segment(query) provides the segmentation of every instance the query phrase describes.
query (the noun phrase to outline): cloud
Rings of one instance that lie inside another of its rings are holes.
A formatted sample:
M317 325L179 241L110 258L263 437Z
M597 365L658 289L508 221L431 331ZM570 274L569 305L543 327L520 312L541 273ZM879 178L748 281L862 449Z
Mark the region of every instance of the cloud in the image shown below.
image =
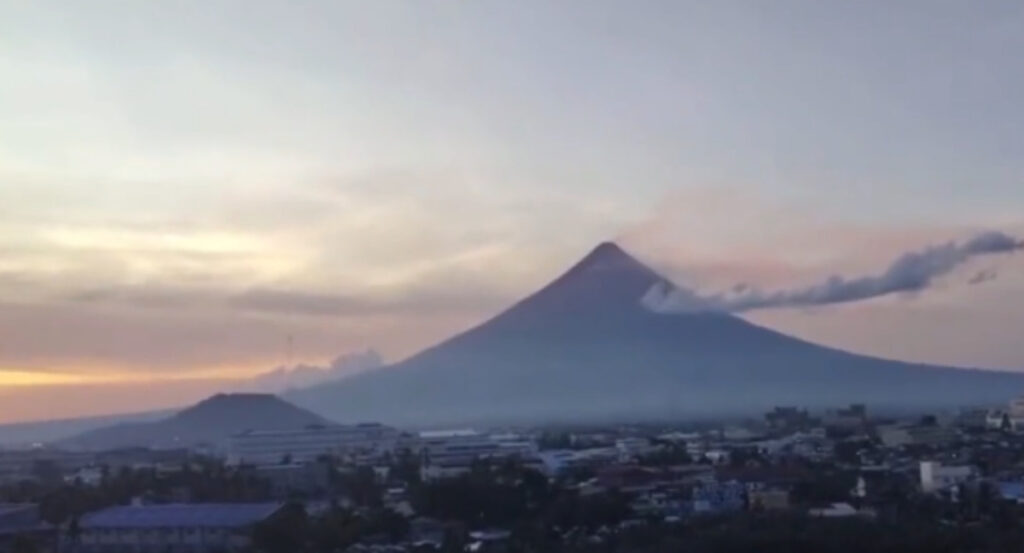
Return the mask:
M697 311L742 312L760 309L813 306L852 302L898 293L921 291L931 286L935 278L946 274L977 256L1014 252L1024 248L1024 241L1000 232L986 232L960 243L951 242L901 254L883 271L877 274L851 278L835 275L822 282L806 287L773 291L767 291L745 284L737 284L727 291L704 296L686 289L672 289L663 283L651 288L642 300L645 306L657 312L692 312ZM971 281L973 285L995 277L993 272L976 275Z
M258 375L240 384L239 390L275 393L282 393L292 389L304 388L381 367L385 363L378 351L371 349L342 354L336 357L328 365L318 365L300 364L289 367L282 366Z
M339 295L321 294L269 289L248 291L228 299L227 303L231 306L242 310L275 313L314 315L340 315L347 314L352 315L365 314L373 308L371 303L358 298Z
M972 278L968 280L968 284L974 285L979 284L993 280L998 277L998 273L992 269L988 269L977 272Z

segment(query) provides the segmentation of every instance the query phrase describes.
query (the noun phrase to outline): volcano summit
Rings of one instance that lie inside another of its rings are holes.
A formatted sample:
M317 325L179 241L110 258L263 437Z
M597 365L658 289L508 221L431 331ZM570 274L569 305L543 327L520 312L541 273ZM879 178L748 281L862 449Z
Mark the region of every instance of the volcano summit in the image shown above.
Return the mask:
M641 299L655 286L672 286L666 279L612 243L603 243L553 282L488 321L394 365L292 393L290 399L334 419L349 422L375 420L388 423L421 425L461 422L506 422L632 420L756 412L780 404L827 408L857 401L875 407L924 408L1004 402L1024 390L1024 374L922 365L867 357L813 344L750 323L736 316L717 312L659 313L646 308Z

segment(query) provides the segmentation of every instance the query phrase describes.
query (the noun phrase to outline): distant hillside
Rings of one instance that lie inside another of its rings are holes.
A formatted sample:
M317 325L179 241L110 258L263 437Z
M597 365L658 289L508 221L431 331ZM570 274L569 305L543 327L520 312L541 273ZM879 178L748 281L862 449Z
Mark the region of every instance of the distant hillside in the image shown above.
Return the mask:
M930 366L873 358L815 345L750 323L733 315L709 312L678 314L656 313L643 306L640 299L654 286L668 281L612 243L604 243L552 283L492 319L400 363L287 395L291 401L343 421L373 420L393 424L426 425L465 421L523 422L666 417L757 412L777 404L828 407L863 401L871 406L915 408L1002 403L1024 391L1024 374ZM899 339L900 328L892 328L893 339Z
M271 430L301 428L314 424L322 424L329 421L318 415L290 404L273 395L265 394L219 394L164 419L150 422L129 422L95 429L61 441L61 445L97 449L137 446L164 447L187 446L203 443L218 444L231 435L249 429Z
M0 445L18 445L53 442L103 427L124 423L147 422L163 419L174 413L173 409L147 412L98 416L73 419L62 419L13 423L0 425Z

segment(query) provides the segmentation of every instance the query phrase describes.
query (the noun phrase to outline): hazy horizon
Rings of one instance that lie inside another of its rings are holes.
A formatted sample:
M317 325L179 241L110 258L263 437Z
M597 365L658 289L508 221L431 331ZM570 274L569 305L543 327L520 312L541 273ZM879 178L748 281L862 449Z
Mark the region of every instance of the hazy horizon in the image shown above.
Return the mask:
M602 241L613 240L676 283L710 297L749 290L811 290L835 274L850 279L884 277L905 256L993 231L1024 238L1024 112L1016 105L1024 90L1024 70L1015 53L1024 51L1024 6L1012 2L802 3L715 2L415 3L258 2L109 4L0 2L0 295L0 422L139 411L184 405L283 365L327 366L339 355L373 348L392 363L486 319L550 281ZM748 321L822 344L892 359L1024 371L1018 324L1024 312L1024 254L950 257L918 287L859 301L743 312Z

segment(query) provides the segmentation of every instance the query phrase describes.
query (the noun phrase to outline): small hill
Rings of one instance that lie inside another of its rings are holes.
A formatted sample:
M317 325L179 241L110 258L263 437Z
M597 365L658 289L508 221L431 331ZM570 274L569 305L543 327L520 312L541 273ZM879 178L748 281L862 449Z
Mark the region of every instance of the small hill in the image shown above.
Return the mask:
M218 394L202 401L165 419L149 422L132 422L113 425L89 431L61 441L62 445L94 449L106 449L135 446L158 447L181 447L202 444L218 444L231 435L250 429L271 430L301 428L311 425L328 423L326 419L269 394Z
M711 312L673 314L652 312L640 301L651 288L669 281L612 243L604 243L550 284L482 324L396 364L287 395L291 401L338 419L373 420L391 424L431 425L458 422L526 422L634 419L755 413L775 405L798 405L822 409L856 401L883 408L918 408L1003 403L1024 391L1024 374L933 366L874 358L816 345L751 323L734 315ZM903 329L893 328L894 340Z

